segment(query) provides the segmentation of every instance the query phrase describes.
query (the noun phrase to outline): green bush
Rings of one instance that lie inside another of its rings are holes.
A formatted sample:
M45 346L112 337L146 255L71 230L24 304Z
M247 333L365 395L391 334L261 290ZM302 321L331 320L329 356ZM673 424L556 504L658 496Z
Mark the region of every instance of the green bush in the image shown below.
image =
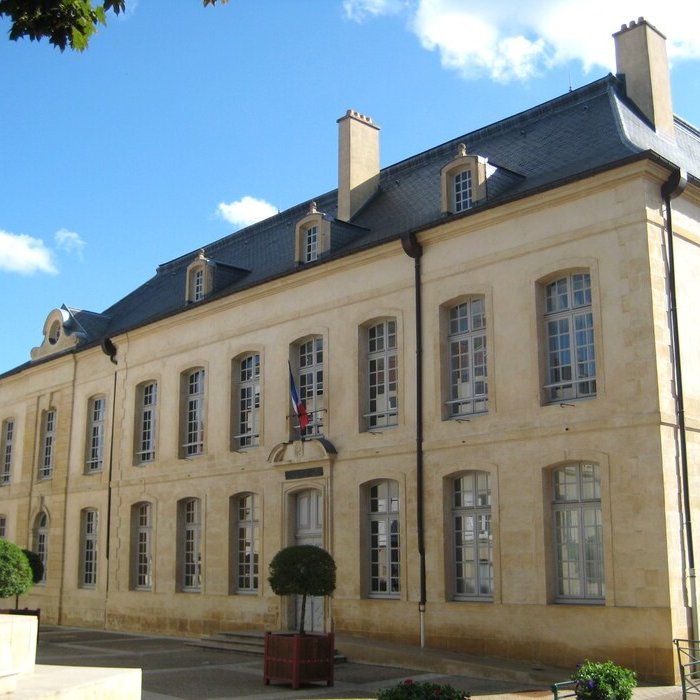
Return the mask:
M331 595L335 589L336 583L336 565L331 555L325 550L319 547L311 545L293 545L280 550L273 558L269 567L269 576L268 580L274 593L281 596L288 595L302 595L302 601L300 615L300 633L304 634L304 621L307 596L320 596Z
M441 685L429 682L415 682L409 678L396 686L378 691L377 696L378 700L468 700L470 697L470 693L456 689L449 685Z
M604 662L595 662L587 660L579 666L571 678L576 681L576 696L584 700L630 700L634 689L637 684L636 674L632 671L622 667L609 660Z
M28 559L20 547L8 541L0 540L0 598L5 598L21 595L30 589L33 583L32 571Z
M32 570L33 582L35 584L43 580L44 572L44 565L39 554L27 549L23 549L23 551L28 560L31 570Z

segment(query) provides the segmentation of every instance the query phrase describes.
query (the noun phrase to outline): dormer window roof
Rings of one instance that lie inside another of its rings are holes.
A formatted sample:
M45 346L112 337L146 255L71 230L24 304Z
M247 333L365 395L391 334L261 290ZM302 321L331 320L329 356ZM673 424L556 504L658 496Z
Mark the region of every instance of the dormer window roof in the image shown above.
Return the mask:
M441 211L446 214L453 214L466 211L476 204L487 198L487 178L494 170L488 163L487 159L480 156L468 154L466 145L462 142L458 146L456 157L441 169Z
M311 202L308 214L297 223L295 233L295 262L302 264L314 262L323 254L330 250L330 221L318 210L316 202Z
M186 288L186 301L192 303L200 301L210 294L213 290L214 274L214 267L212 263L205 255L204 249L201 249L195 257L194 261L187 267Z

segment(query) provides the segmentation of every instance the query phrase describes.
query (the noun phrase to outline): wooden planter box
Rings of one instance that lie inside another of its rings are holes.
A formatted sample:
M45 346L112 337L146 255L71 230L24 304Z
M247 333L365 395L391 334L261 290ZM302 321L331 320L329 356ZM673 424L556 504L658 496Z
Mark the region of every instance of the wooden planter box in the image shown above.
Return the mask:
M277 681L291 683L293 689L298 689L302 683L325 681L329 687L334 685L334 659L335 653L334 634L318 634L276 633L266 632L264 640L264 682L267 686L272 681Z

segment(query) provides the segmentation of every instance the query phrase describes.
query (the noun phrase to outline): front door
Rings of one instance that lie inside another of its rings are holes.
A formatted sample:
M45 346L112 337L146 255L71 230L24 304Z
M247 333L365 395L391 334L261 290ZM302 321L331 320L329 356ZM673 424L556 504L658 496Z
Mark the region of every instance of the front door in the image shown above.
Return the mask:
M310 489L296 494L295 545L306 545L323 546L323 502L320 490ZM310 632L324 632L324 597L306 597L305 631ZM295 629L299 628L302 598L298 595L295 605Z

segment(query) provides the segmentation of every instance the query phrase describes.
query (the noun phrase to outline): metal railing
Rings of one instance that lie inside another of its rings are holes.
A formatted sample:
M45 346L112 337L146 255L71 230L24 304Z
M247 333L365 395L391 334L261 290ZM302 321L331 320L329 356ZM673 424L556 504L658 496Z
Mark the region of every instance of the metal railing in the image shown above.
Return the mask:
M682 696L684 700L686 699L688 694L700 694L700 640L674 639L673 643L676 647L682 687Z

